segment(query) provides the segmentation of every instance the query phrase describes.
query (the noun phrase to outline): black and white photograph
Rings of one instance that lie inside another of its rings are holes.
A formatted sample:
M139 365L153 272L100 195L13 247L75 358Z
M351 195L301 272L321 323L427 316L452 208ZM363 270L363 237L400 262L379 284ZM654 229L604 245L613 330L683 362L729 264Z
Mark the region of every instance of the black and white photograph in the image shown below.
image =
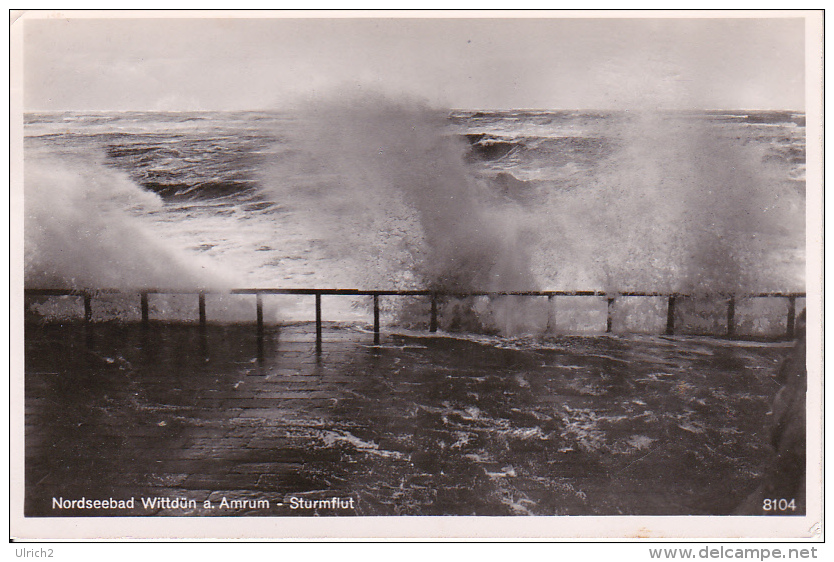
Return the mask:
M353 11L328 12L104 11L24 11L12 15L12 535L19 538L290 537L713 537L815 539L822 533L822 11L673 12Z

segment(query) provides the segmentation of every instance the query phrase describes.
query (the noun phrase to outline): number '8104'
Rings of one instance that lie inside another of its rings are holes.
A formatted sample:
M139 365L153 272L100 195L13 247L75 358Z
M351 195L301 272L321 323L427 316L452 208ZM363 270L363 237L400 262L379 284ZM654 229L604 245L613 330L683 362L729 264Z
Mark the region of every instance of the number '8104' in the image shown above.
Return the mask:
M795 499L789 499L782 498L778 499L763 499L763 511L786 511L788 510L795 511L796 509Z

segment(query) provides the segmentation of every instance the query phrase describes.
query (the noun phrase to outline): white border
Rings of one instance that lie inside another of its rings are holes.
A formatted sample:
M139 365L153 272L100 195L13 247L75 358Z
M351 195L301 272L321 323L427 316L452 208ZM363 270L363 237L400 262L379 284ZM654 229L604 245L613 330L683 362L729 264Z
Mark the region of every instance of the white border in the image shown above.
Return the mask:
M22 306L10 306L11 333L10 454L13 461L10 474L11 536L31 540L77 539L183 538L198 539L241 538L285 539L454 539L493 540L497 539L637 540L794 539L819 541L823 535L816 533L822 522L822 498L814 492L822 481L821 449L810 444L822 444L822 423L808 425L808 478L807 517L642 517L638 516L618 517L393 517L323 518L23 518L23 326ZM523 12L455 11L432 12L418 11L318 12L148 11L103 12L98 11L26 12L21 20L59 17L84 18L116 17L169 18L219 17L226 18L285 17L380 17L603 18L679 18L684 17L755 18L803 17L806 21L807 204L808 390L807 420L822 420L823 317L822 304L823 207L822 202L822 15L820 11L696 11L609 11L527 11ZM23 210L22 197L22 24L11 24L10 110L11 155L11 303L22 303L23 276L22 271Z

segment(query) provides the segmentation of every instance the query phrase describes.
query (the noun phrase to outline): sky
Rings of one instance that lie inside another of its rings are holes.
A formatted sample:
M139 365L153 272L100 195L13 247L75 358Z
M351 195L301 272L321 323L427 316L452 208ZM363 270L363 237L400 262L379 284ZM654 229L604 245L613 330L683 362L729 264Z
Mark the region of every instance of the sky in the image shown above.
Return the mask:
M804 109L804 20L796 18L761 19L513 18L466 19L448 18L337 18L291 19L285 18L29 19L23 21L24 110L190 110L277 109L305 98L351 89L420 99L438 107L462 108L617 109L636 107L672 109Z

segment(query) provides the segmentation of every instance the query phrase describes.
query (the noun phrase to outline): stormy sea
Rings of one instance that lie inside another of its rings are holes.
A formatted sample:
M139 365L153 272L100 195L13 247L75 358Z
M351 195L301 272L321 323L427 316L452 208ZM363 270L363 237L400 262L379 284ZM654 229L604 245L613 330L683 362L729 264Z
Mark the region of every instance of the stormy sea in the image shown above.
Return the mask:
M25 257L25 300L26 514L31 516L94 515L614 515L729 514L758 486L770 454L769 411L780 385L776 374L794 344L786 336L804 303L805 277L805 115L788 111L444 110L380 98L314 102L283 110L223 112L27 112L24 125ZM229 294L240 288L425 290L457 294L440 299L436 331L429 331L429 303L426 296L381 296L382 342L374 341L369 296L322 296L323 345L317 350L312 295L264 295L263 330L255 333L255 296ZM57 499L136 499L134 511L63 509ZM464 296L468 292L489 293L559 291L559 296ZM198 291L205 291L205 324L198 325ZM315 499L353 498L348 510ZM148 326L138 294L148 289ZM183 501L150 503L139 498L169 498ZM680 295L670 314L668 294ZM75 294L47 295L46 288Z

